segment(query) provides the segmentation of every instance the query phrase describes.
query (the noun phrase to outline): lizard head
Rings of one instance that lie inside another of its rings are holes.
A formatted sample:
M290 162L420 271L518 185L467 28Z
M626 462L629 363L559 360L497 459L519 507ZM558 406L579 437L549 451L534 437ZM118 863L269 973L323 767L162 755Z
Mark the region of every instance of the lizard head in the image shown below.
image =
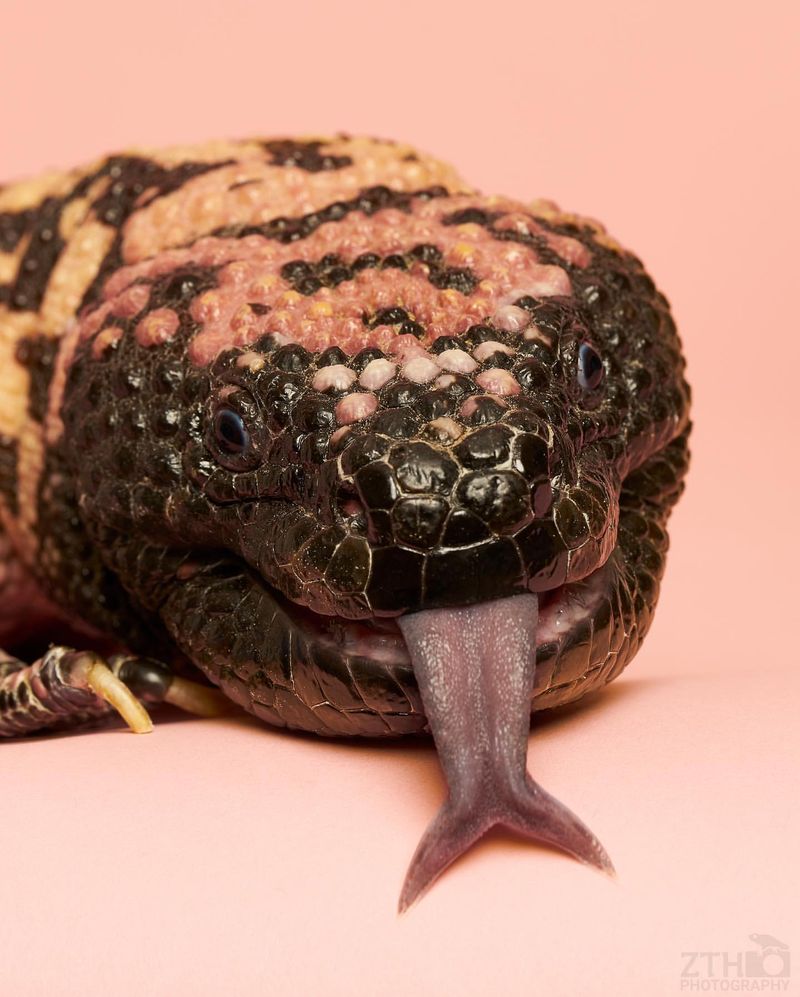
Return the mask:
M103 300L81 315L62 407L68 450L74 455L81 517L139 609L160 619L179 648L240 703L268 721L340 734L420 731L434 705L420 702L416 684L436 685L416 663L431 633L416 630L418 620L436 619L440 640L454 655L469 654L462 635L492 629L494 616L455 624L464 607L498 605L524 634L564 608L559 599L572 583L601 572L616 544L621 483L628 472L675 435L687 405L677 338L665 303L635 257L616 251L596 225L559 220L497 198L426 196L394 204L385 189L376 188L371 205L314 222L313 231L297 233L287 219L216 235L119 270L105 284ZM527 719L531 689L517 706Z
M676 359L670 317L638 262L600 244L589 226L551 225L512 202L464 195L442 199L437 192L396 206L385 188L376 188L360 211L300 239L255 229L223 234L119 270L106 283L103 302L83 314L66 400L67 425L77 452L98 455L81 468L81 501L90 521L119 527L134 546L157 538L173 548L231 550L285 598L316 613L358 620L555 588L597 569L614 546L620 479L643 450L643 436L671 431L684 402Z

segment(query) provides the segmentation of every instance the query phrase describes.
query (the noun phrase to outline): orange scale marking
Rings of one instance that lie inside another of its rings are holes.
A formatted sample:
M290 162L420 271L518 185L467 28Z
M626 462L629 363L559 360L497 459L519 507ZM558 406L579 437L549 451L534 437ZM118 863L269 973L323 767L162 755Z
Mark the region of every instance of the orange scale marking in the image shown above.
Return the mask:
M171 339L178 330L180 322L178 315L174 310L167 308L159 308L150 313L138 322L135 328L135 336L138 343L145 348L163 344Z

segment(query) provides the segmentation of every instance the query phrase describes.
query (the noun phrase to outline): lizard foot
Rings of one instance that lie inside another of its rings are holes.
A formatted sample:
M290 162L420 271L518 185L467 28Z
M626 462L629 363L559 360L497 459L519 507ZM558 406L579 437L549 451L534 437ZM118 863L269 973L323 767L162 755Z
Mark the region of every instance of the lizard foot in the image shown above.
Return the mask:
M12 658L0 660L0 736L19 736L49 729L79 726L117 712L134 733L148 733L154 728L146 706L166 702L193 714L206 717L219 715L225 711L228 702L218 691L174 675L165 665L151 659L119 654L105 660L94 652L80 652L61 646L51 647L35 664L27 665Z

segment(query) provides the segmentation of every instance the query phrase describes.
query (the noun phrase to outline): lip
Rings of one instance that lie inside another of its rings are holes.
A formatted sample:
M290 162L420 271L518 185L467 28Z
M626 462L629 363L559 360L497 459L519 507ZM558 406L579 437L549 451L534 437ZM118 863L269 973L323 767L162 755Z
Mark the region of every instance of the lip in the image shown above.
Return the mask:
M300 605L291 602L270 589L271 595L279 602L294 625L304 633L305 637L326 648L373 662L378 667L411 666L411 659L396 619L392 617L375 617L356 620L318 614ZM539 593L539 622L536 635L536 648L559 642L595 613L607 588L608 560L582 579Z

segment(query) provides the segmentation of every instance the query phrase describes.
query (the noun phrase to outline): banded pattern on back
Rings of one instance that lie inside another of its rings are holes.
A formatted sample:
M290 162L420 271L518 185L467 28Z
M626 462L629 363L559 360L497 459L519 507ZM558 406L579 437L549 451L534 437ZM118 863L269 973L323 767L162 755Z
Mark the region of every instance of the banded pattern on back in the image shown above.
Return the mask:
M80 310L101 299L105 280L122 266L137 263L168 248L185 244L230 224L263 225L283 215L300 212L307 215L337 201L357 196L364 189L382 182L400 193L434 185L467 190L452 168L403 145L371 138L311 137L299 139L252 139L155 150L143 149L106 157L78 170L50 174L0 188L0 522L32 565L37 560L36 511L44 457L43 420L57 340L68 332ZM61 386L55 385L53 409L57 408Z

